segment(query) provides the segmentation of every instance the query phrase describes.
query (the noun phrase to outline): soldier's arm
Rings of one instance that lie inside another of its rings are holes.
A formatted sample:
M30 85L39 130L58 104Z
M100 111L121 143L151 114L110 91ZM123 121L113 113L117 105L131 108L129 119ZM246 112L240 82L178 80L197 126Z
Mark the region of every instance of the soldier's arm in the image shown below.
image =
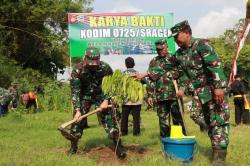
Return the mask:
M206 40L202 40L199 44L197 48L197 49L201 56L204 64L211 73L212 75L212 79L214 83L215 89L219 89L226 88L227 84L227 80L222 68L221 67L221 62L219 58L219 57L210 43Z
M151 81L148 79L146 81L146 85L147 97L149 98L153 98L154 96L154 91L155 87L154 89L155 83Z
M151 81L155 82L157 80L166 73L166 70L162 69L156 62L155 60L152 60L149 65L148 72L147 70L147 75L150 79Z
M185 95L191 95L193 93L194 89L192 85L192 81L188 78L186 74L183 74L182 76L177 79L176 78L177 82L179 88L177 89L179 89L177 93L178 98L179 97L183 97L185 93Z
M101 103L100 107L96 108L100 111L102 111L107 109L109 105L109 100L107 99L103 99L105 100Z
M165 71L158 66L157 65L154 60L151 60L151 61L149 65L148 71L146 73L132 74L129 76L134 77L141 80L142 79L146 77L148 77L151 81L155 82L157 80L164 74L165 74L166 71Z
M113 70L112 69L107 63L103 63L104 67L103 65L104 69L105 73L104 72L105 76L112 75L113 74ZM104 100L108 100L112 97L107 94L102 94L102 95L104 99Z
M221 67L221 63L219 58L217 54L211 44L206 40L201 40L201 44L199 43L198 47L198 51L202 57L203 62L205 66L211 73L211 81L213 82L214 90L213 95L214 93L214 98L217 103L222 103L224 99L225 93L225 89L227 86L227 80L223 71Z
M81 86L80 77L80 70L82 70L78 67L74 68L71 74L70 84L71 88L71 95L72 99L73 107L75 111L80 111L80 84Z
M172 71L172 79L176 80L178 84L179 90L182 91L183 91L183 95L185 91L186 96L187 95L191 92L193 91L192 80L190 80L190 79L186 73L188 72L183 70L185 69L181 66L181 63L179 59L177 58L178 50L176 53L169 58L169 61L173 70Z
M109 67L111 66L106 63L105 64L105 75L112 75L113 73L113 71L111 67Z

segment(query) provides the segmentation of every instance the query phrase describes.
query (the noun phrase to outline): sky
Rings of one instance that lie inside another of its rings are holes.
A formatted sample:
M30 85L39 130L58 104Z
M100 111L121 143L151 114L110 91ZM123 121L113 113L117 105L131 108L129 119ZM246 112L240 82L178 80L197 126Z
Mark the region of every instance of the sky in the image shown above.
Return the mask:
M197 37L217 37L223 34L224 31L229 28L232 28L234 24L236 24L238 20L245 17L246 7L246 0L94 0L92 7L94 8L94 12L139 12L160 13L164 13L169 12L174 13L174 24L184 20L188 20L190 24L193 31L193 35Z
M226 29L232 28L238 21L240 19L245 17L246 9L246 4L247 0L94 0L91 6L94 8L93 12L136 12L159 13L165 13L170 12L174 14L174 24L184 20L188 20L193 32L193 36L203 38L218 37L224 33ZM149 63L152 58L157 55L134 55L135 63L136 64L135 69L142 73L146 72ZM127 56L101 56L101 60L102 60L110 64L113 69L118 69L125 70L124 60Z

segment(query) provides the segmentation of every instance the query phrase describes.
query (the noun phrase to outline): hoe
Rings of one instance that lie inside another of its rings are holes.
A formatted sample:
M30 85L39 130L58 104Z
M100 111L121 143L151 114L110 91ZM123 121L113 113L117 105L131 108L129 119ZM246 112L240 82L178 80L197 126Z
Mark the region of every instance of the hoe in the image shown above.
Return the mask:
M80 121L85 118L100 111L98 108L96 109L95 110L81 116L80 116L78 120L74 119L64 123L60 126L59 125L58 129L64 137L68 139L69 140L73 140L77 139L72 133L71 135L70 129L66 128L69 126L78 121ZM113 106L111 105L108 106L109 108Z

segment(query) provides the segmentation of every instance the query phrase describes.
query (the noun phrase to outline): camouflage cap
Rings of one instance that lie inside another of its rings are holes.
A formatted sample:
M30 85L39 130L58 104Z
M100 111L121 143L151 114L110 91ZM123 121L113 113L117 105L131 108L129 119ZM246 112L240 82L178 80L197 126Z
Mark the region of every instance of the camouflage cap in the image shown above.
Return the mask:
M167 44L167 43L166 39L160 39L155 42L155 46L157 50L162 50L163 49L163 45L166 44Z
M100 63L100 53L98 49L93 47L89 47L91 48L87 48L85 52L85 59L84 59L87 64L90 65L99 65Z
M191 27L190 26L187 20L183 21L179 23L178 23L175 25L170 29L172 33L171 36L171 37L175 37L176 36L187 27Z

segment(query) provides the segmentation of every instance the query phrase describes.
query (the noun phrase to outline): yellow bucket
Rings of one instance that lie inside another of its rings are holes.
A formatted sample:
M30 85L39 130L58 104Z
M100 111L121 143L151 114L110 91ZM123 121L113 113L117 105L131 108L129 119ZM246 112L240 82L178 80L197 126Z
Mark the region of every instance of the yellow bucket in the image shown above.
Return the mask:
M182 126L176 125L171 125L170 138L175 139L182 139L189 138L187 139L194 138L196 137L194 136L187 136L183 135L182 130Z

